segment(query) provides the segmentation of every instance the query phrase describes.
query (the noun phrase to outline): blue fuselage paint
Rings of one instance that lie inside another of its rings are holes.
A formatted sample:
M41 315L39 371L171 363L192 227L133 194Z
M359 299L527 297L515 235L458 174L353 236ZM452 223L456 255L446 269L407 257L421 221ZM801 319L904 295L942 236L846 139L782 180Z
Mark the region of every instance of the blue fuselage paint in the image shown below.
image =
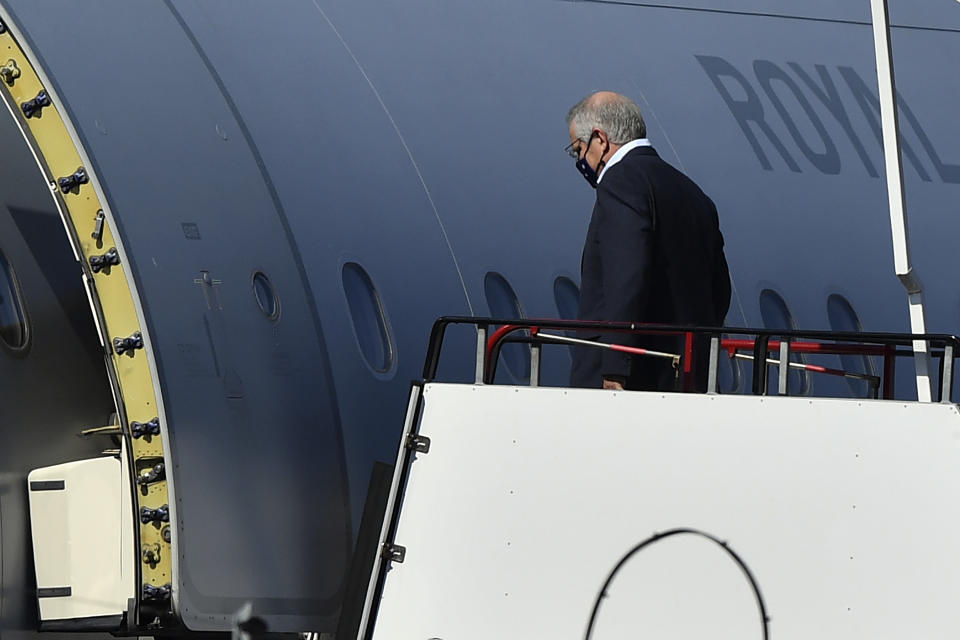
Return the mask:
M2 0L46 70L101 179L135 274L156 353L171 436L181 529L178 581L188 628L223 630L240 604L250 599L275 631L334 630L376 462L393 462L410 380L419 377L431 324L437 316L495 312L484 285L497 273L528 317L556 317L570 306L593 197L566 155L566 109L591 89L608 88L632 96L646 113L649 135L661 155L693 178L717 204L735 288L728 325L760 326L760 294L768 288L781 296L800 328L829 329L829 296L842 294L867 330L908 331L905 295L893 273L868 4L810 0L789 17L768 0L734 0L719 7L692 7L680 0L654 3L540 0L357 0L290 0L268 10L260 0L134 3L122 0L70 5L52 0ZM54 462L39 444L56 444L58 456L96 455L93 444L77 445L75 431L109 419L109 398L98 383L65 393L68 379L97 380L103 365L89 347L94 331L73 321L76 291L59 292L59 282L80 281L58 261L54 270L42 256L68 248L39 245L20 212L43 208L13 187L25 181L12 169L0 176L0 245L23 280L27 310L37 326L29 358L0 357L0 478ZM960 59L960 7L891 0L907 198L915 265L927 285L929 329L955 333L960 319L960 294L952 276L959 217L960 82L948 61ZM364 358L362 318L352 317L343 267L355 263L369 279L389 330L391 354L386 372ZM30 575L11 559L25 548L25 513L12 487L3 500L4 605L3 622L28 627L24 599L14 595ZM452 329L440 369L444 379L472 380L474 335ZM560 346L543 354L547 383L565 381L570 357ZM279 315L264 313L255 274L264 274L274 288ZM845 382L810 378L813 394L848 394ZM41 421L48 426L25 446L21 437ZM900 365L898 385L910 390L910 366ZM602 34L594 46L584 49L585 34ZM25 149L15 159L18 166L32 163ZM839 368L839 359L810 360Z

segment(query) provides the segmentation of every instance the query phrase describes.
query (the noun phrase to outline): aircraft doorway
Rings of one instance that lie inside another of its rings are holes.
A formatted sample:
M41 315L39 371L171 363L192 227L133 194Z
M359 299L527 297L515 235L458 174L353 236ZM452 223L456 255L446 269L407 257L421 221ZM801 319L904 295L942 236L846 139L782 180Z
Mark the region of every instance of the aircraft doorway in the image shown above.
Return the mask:
M82 268L76 259L49 186L14 119L0 116L0 324L0 530L0 626L5 640L33 637L38 627L35 577L32 559L26 475L30 470L70 461L98 457L117 444L110 437L79 438L81 430L110 424L115 408L100 341L83 282Z

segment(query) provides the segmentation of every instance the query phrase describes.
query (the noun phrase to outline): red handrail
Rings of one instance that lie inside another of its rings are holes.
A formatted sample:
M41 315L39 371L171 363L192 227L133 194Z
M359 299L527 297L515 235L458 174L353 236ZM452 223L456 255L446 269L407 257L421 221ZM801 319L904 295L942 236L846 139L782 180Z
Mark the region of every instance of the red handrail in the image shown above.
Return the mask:
M791 352L845 355L871 355L882 356L886 355L887 347L880 345L858 345L829 342L791 341L789 346ZM753 350L755 343L755 339L741 339L723 338L721 342L721 347L731 353L742 350ZM768 350L773 351L779 351L781 341L772 339L768 343Z
M894 391L895 347L891 345L860 345L831 342L801 341L793 341L789 343L790 352L828 355L849 355L880 356L884 358L883 371L883 398L892 400ZM492 354L506 336L518 330L529 330L532 338L540 331L540 326L526 326L507 324L498 328L489 336L486 346L486 362L485 373L488 374L493 364ZM691 391L694 380L691 375L695 343L693 332L679 330L671 333L684 336L684 345L682 361L684 375L684 391ZM754 351L755 339L722 338L720 342L721 349L727 351L729 357L733 358L738 351ZM805 364L804 369L808 371L838 376L846 376L849 372L817 365ZM639 355L647 354L648 350L637 347L605 343L610 348L617 351ZM767 351L780 351L781 340L767 339ZM618 332L640 334L645 332L641 326L633 330L618 330ZM658 330L657 334L665 333Z

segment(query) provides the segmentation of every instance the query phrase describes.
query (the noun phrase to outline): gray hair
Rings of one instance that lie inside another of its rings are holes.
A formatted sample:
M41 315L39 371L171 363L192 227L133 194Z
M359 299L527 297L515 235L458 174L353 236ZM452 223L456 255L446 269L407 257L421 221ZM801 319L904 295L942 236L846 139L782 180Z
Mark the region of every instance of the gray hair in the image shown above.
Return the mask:
M576 136L586 141L595 129L602 129L614 144L623 144L632 140L646 137L646 126L640 109L636 103L624 96L617 94L607 94L601 97L594 93L580 101L569 110L566 120L569 127L572 122Z

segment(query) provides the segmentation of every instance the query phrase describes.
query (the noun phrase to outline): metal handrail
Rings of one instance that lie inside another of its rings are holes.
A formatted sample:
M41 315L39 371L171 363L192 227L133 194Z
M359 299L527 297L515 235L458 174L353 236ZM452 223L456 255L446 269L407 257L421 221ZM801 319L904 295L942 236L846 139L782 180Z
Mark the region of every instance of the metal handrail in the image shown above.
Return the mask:
M895 357L913 356L912 346L919 340L940 351L941 367L941 402L951 401L953 362L956 354L960 353L960 337L948 334L921 334L882 332L861 333L851 332L782 330L730 327L685 326L616 322L588 322L576 320L542 319L505 319L462 316L446 316L437 319L433 326L423 372L424 381L432 381L436 375L447 327L454 325L473 325L477 330L476 383L488 382L490 356L498 354L500 345L516 332L528 331L530 335L519 341L531 344L531 350L536 349L536 364L539 365L539 348L554 337L546 335L541 338L536 335L541 329L589 331L593 333L623 333L637 335L664 335L685 336L685 349L681 357L683 373L690 374L696 337L711 338L710 377L708 393L716 391L716 360L722 348L732 356L740 350L752 350L755 360L766 361L770 351L778 351L789 363L789 352L846 355L875 355L884 357L883 398L892 398ZM758 394L767 393L767 367L754 367L753 391ZM790 366L781 368L780 393L786 393L786 373ZM722 338L729 334L747 336L751 339ZM495 326L500 327L488 342L489 329ZM828 374L841 370L813 371ZM854 378L860 375L843 372ZM537 385L531 374L531 384ZM910 347L907 351L896 347Z
M788 361L787 367L807 372L816 373L865 381L869 384L874 399L878 397L881 379L880 376L868 374L859 374L837 369L804 363ZM737 352L733 352L732 357L755 362L755 356ZM771 358L766 358L766 364L780 367L782 360L775 360Z

